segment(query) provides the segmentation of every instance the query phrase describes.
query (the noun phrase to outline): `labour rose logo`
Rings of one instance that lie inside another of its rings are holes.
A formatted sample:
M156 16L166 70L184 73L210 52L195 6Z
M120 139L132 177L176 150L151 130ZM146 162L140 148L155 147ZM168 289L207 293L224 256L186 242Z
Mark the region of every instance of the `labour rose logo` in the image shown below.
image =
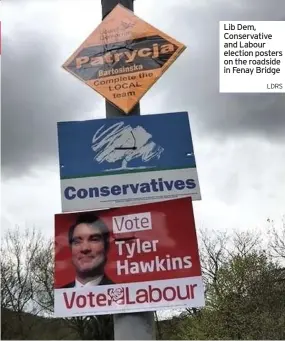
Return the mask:
M112 289L108 289L108 296L110 297L111 301L112 301L116 303L120 303L117 301L123 300L124 298L124 289L122 288L114 288L116 289L110 288Z

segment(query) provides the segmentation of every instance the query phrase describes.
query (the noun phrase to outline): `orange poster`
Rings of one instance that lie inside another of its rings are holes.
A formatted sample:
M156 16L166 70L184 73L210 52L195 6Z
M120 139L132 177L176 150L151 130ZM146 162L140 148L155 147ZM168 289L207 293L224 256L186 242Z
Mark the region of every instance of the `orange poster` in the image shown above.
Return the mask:
M131 11L121 5L117 5L114 9L101 23L63 65L64 69L71 73L103 96L128 115L131 110L157 80L177 58L186 47L182 44L139 18Z

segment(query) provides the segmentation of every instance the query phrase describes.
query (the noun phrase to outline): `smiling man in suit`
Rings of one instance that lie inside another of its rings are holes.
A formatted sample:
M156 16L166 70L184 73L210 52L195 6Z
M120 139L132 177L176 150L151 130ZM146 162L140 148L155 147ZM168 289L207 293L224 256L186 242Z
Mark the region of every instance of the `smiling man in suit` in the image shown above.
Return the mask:
M90 212L79 215L75 224L70 227L68 235L69 243L71 250L72 258L72 262L75 268L76 273L76 277L74 281L65 285L62 288L80 287L102 285L115 284L105 275L104 270L107 260L107 255L109 248L109 238L110 236L108 228L102 220L96 215Z

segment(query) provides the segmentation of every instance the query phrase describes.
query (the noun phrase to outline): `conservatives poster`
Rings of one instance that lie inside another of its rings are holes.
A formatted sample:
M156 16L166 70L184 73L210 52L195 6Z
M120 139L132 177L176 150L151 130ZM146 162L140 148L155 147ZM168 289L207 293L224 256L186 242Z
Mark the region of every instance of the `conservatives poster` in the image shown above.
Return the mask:
M160 114L81 121L58 122L58 133L62 211L67 212L127 206L191 196L192 200L200 200L201 198L195 157L190 128L188 113L184 112Z

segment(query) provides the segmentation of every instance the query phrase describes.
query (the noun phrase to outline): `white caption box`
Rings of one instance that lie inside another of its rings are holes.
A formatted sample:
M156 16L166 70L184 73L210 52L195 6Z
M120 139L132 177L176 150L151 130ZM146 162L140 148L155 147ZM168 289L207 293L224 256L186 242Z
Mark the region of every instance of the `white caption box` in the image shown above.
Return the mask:
M285 93L285 21L220 21L219 32L219 88L221 93Z
M112 218L113 224L113 232L117 234L120 233L138 232L152 229L151 213L150 212L147 212L143 213L133 214L121 216L115 216Z

